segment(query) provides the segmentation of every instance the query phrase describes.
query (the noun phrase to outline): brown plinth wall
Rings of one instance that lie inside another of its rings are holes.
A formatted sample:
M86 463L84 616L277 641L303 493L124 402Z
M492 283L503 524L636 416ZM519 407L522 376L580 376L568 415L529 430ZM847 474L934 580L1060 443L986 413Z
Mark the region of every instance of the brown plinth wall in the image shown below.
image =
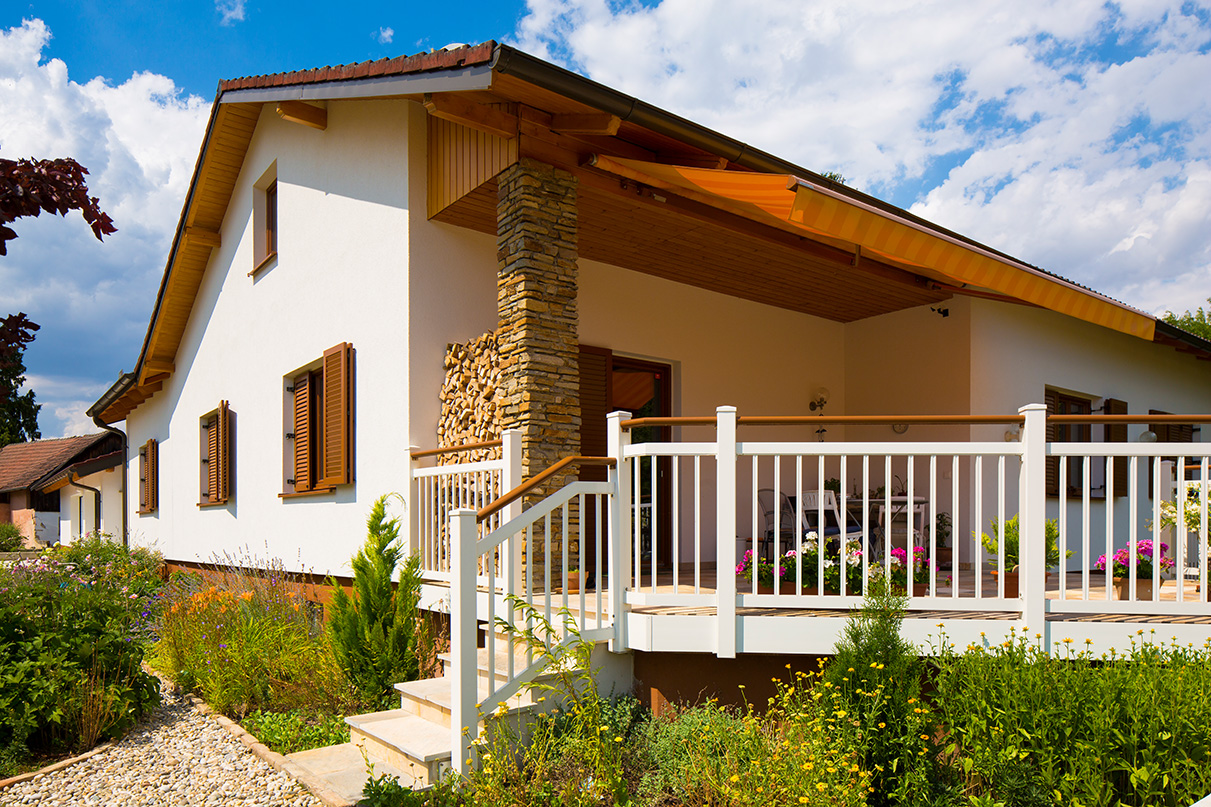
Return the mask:
M812 673L820 669L819 665L827 657L800 655L742 655L732 659L722 659L710 654L680 653L654 653L635 651L633 671L636 697L656 714L663 712L669 703L688 705L716 698L720 704L741 706L748 702L762 711L775 691L774 678L786 680L797 671Z

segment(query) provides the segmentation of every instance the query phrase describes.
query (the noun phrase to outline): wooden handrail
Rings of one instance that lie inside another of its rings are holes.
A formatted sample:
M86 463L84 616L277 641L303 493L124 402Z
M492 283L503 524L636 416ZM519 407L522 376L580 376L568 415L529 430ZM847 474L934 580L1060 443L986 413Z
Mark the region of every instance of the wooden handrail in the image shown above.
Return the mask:
M737 426L784 426L826 424L844 425L906 424L1020 424L1025 419L1020 415L856 415L819 416L807 415L805 416L742 416L737 418Z
M450 447L415 451L411 453L411 457L414 459L485 448L500 447L504 444L500 438L495 440L485 441L474 443L469 443Z
M699 425L708 425L712 426L716 424L716 416L700 416L696 417L646 417L621 421L622 428L627 429L651 426L676 426Z
M1175 423L1180 424L1211 423L1211 415L1138 414L1134 415L1047 415L1048 422L1059 424L1096 424L1100 423L1121 424L1148 424L1155 423L1162 424Z
M504 494L478 511L477 516L477 521L482 521L543 483L563 470L573 465L588 465L612 467L616 466L616 460L611 457L598 457L570 456L560 460L543 471Z

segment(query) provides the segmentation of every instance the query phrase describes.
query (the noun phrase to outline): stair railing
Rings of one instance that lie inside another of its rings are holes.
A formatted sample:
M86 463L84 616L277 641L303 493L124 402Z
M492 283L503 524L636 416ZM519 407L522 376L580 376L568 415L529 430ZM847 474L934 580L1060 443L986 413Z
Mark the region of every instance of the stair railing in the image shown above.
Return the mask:
M462 776L475 761L474 746L483 716L518 695L522 688L540 674L549 660L549 647L536 648L528 641L519 646L516 637L534 634L536 615L558 630L570 622L582 639L592 641L613 636L603 574L608 558L608 513L618 486L616 460L611 457L567 457L480 509L460 508L449 513L449 534L453 537L451 593L451 724L453 769ZM514 511L525 496L539 494L544 486L558 483L577 467L597 465L610 468L608 481L569 481L481 536L481 525L500 514ZM480 685L478 634L481 614L485 620L486 688ZM595 571L592 596L587 593L584 577L587 559ZM560 634L565 643L571 630ZM572 582L579 583L573 599ZM541 549L541 566L535 558Z

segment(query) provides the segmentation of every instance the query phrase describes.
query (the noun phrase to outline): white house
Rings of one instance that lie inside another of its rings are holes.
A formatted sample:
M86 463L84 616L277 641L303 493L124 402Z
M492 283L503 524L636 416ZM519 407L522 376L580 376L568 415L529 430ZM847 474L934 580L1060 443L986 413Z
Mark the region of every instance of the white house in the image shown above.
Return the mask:
M1088 571L1101 551L1148 537L1149 520L1180 466L1206 467L1211 344L1109 298L797 166L504 45L488 43L390 60L221 82L138 362L89 411L107 423L126 422L130 529L183 565L246 549L305 572L347 574L372 500L386 492L401 492L412 540L459 619L495 600L476 597L449 518L460 504L478 506L569 455L612 456L613 469L581 471L587 504L549 507L574 523L533 532L523 575L516 529L478 565L547 593L569 562L597 573L591 626L619 650L716 654L826 652L841 620L788 640L785 622L745 621L744 608L775 604L770 595L738 588L730 566L764 534L781 534L758 507L765 488L799 497L835 477L869 544L908 507L918 529L897 539L939 547L938 513L951 514L952 580L934 579L919 608L935 611L974 595L966 610L1012 614L995 625L1037 624L1079 593L1073 614L1111 607L1147 614L1211 614L1194 596L1195 577L1206 591L1206 563L1193 537L1181 542L1182 564L1195 570L1171 603L1108 602L1105 576L1095 606ZM1024 594L981 590L979 533L1021 511ZM1071 558L1056 601L1043 596L1043 514L1060 519ZM428 469L415 451L495 440L510 430L502 459L483 446L461 470ZM827 596L795 594L776 603L824 608ZM681 570L683 589L663 589L665 568ZM485 522L496 525L522 512L513 504ZM616 409L659 420L606 419ZM1139 443L1146 433L1185 448ZM703 614L660 614L678 603ZM566 472L541 488L557 496ZM970 630L989 629L990 620L967 619ZM839 591L834 611L855 602ZM506 584L479 580L502 597ZM812 517L795 503L791 520Z

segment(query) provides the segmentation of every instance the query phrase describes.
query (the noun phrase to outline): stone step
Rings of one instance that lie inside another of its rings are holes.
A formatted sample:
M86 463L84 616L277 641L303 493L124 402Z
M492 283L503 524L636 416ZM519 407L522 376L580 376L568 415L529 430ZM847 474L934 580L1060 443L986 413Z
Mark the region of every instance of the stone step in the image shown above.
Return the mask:
M495 655L495 679L500 682L509 680L508 672L509 646L498 643ZM488 680L490 673L488 661L490 652L485 648L477 648L477 661L478 677L482 683ZM528 665L526 648L514 646L513 651L514 675L519 674L527 669ZM443 672L447 677L452 673L452 656L449 652L437 655L443 666ZM536 649L534 653L534 662L540 657L540 651ZM550 676L544 673L539 675L537 680L541 680Z
M401 694L401 709L448 728L451 723L451 713L452 695L450 678L432 678L396 684L395 689ZM531 711L535 704L529 692L521 692L506 702L506 707L509 712ZM477 701L482 703L488 696L488 688L486 679L481 679L478 686ZM489 708L495 706L489 703Z
M399 770L408 772L419 786L436 782L451 765L451 735L449 727L440 725L405 709L399 709L347 717L346 722L350 727L351 739L354 744L364 749L371 760L384 762Z
M369 778L369 771L360 749L353 742L287 754L286 758L326 785L328 790L352 806L361 802L363 789ZM396 777L404 787L420 787L411 774L381 760L372 760L374 776L388 775Z

